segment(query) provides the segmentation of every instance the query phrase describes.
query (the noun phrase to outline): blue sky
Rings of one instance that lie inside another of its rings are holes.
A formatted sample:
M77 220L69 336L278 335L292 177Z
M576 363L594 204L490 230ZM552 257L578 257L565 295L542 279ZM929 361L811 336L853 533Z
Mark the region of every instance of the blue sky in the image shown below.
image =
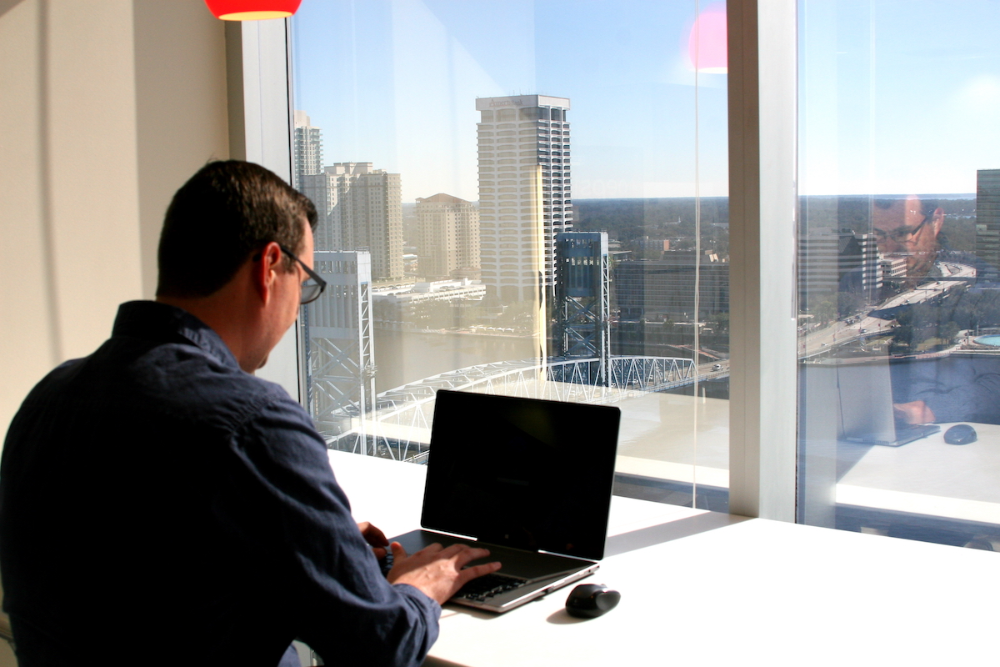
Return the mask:
M574 198L694 196L696 180L702 196L727 194L726 75L700 73L697 86L687 58L688 35L698 13L720 3L689 0L628 1L430 0L305 0L293 23L295 105L324 130L324 162L363 161L402 175L404 203L440 192L477 200L475 97L537 93L570 98ZM869 0L812 0L800 3L800 191L806 194L925 192L974 192L976 168L1000 168L1000 37L1000 0L901 1ZM697 174L695 156L696 117L700 152Z
M1000 1L996 0L848 0L814 0L800 4L800 190L815 194L922 193L975 193L976 169L1000 168Z

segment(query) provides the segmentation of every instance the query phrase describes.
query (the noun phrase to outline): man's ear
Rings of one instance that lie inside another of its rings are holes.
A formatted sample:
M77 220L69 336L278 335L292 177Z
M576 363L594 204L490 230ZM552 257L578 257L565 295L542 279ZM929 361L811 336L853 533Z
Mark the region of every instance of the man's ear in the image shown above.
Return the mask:
M251 273L254 287L265 305L269 302L274 282L279 269L278 263L282 261L282 252L277 242L270 242L259 252L260 260L254 263Z

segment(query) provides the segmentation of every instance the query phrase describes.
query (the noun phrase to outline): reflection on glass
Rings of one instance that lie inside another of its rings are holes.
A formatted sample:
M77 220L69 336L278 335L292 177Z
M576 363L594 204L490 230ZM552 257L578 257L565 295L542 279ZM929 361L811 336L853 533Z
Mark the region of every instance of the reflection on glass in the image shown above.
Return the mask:
M984 106L1000 103L1000 51L993 36L1000 22L995 4L971 2L957 9L950 3L828 2L800 1L800 172L799 317L800 399L799 520L813 524L979 548L1000 549L1000 430L1000 320L1000 283L997 279L998 224L1000 133ZM940 49L914 48L913 35L928 23L961 38ZM911 92L917 88L934 91L935 104L915 104Z
M619 405L624 413L617 468L617 493L667 502L725 509L728 495L728 240L725 3L714 2L586 4L567 2L312 2L293 18L294 182L318 207L316 268L330 284L322 298L302 312L309 406L330 447L418 463L426 457L435 392L439 387Z

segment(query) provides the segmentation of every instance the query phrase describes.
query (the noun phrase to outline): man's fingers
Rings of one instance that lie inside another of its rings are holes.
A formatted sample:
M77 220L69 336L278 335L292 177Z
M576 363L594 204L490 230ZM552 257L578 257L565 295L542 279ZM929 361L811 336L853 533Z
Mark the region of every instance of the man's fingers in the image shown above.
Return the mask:
M393 555L394 562L398 562L407 558L408 554L402 545L398 542L392 542L389 546Z
M470 562L490 555L489 550L484 548L475 548L464 545L455 545L463 548L456 556L456 562L459 567L463 567Z
M458 579L459 587L471 580L500 570L503 565L499 562L494 561L489 563L468 567L463 569Z
M367 531L365 533L366 539L371 546L384 547L388 545L388 541L383 531L375 526L369 524Z
M371 546L377 548L384 548L388 546L388 541L384 533L380 529L368 522L358 522L358 526L365 541Z

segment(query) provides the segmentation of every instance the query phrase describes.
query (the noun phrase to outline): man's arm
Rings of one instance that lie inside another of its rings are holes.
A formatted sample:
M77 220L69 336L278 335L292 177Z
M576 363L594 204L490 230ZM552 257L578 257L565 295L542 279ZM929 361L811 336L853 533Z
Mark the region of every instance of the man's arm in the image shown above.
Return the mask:
M465 568L465 564L488 554L483 550L466 547L455 549L428 548L409 556L394 549L394 566L388 582L379 569L375 549L386 540L379 530L369 524L356 525L351 515L349 503L330 469L325 445L301 407L287 399L268 405L246 425L241 453L248 469L278 512L280 529L273 539L290 584L290 605L296 617L295 633L331 663L370 663L405 666L419 664L437 637L440 605L468 580L499 568L493 564Z

